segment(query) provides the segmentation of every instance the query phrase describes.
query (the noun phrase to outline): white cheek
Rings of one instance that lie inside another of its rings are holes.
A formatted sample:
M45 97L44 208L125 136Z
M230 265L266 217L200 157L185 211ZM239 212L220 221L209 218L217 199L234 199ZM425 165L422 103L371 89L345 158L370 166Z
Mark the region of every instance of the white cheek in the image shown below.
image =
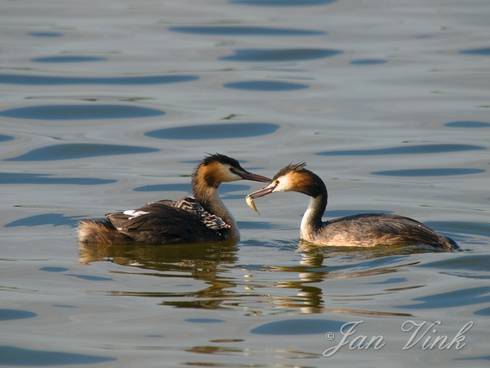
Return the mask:
M242 178L238 175L230 171L228 175L228 179L229 181L233 181L242 180Z
M288 191L291 186L291 183L288 177L282 177L279 179L279 184L277 185L273 191L276 192L283 192Z
M223 181L225 182L229 182L241 180L243 179L238 175L234 173L230 170L230 166L225 166L220 170L222 170L221 175L222 173Z

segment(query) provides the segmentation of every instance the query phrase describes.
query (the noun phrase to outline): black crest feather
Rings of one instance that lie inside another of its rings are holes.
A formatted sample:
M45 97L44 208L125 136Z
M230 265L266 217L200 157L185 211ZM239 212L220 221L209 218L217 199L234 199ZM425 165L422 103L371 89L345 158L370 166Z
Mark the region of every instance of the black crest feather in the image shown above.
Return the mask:
M201 163L201 165L207 165L213 162L218 162L224 164L228 164L233 167L240 168L242 168L241 167L238 161L228 156L222 154L216 153L214 154L210 154L203 159Z
M299 163L291 163L286 166L278 171L273 178L273 180L277 179L277 178L286 174L293 171L300 171L304 169L306 165L306 163L305 162L301 162Z
M296 188L294 190L303 193L312 197L316 197L322 194L328 195L326 187L324 183L321 178L314 173L309 170L305 168L306 164L305 162L295 163L291 163L282 169L274 176L273 180L275 180L282 176L287 174L291 172L297 172L303 174L305 178L309 178L309 180L303 181L303 185Z

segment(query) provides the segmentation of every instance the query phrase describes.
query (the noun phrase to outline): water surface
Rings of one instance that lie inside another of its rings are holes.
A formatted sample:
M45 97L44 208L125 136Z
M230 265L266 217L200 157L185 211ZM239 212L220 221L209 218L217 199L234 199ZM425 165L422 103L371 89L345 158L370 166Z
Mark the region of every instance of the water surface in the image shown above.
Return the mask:
M94 119L113 119L147 117L164 115L164 112L156 109L144 107L128 105L89 104L65 105L46 105L19 107L0 111L0 116L22 119L49 120L71 120Z
M490 56L490 47L483 47L481 48L477 48L465 49L460 51L461 54L471 55L486 56Z
M18 156L7 159L9 161L43 161L60 160L77 159L89 157L95 157L111 155L121 155L145 153L157 152L159 149L138 146L115 145L105 144L72 143L74 144L60 144L43 147L35 149Z
M378 367L488 367L490 251L489 141L488 32L490 1L467 0L441 7L442 1L429 0L414 2L303 0L259 0L134 2L126 1L45 2L28 0L2 2L0 14L0 163L0 252L0 366L127 367ZM367 213L393 213L411 217L456 240L463 251L448 253L421 246L362 249L319 248L298 240L301 219L310 199L302 193L279 193L256 200L260 215L245 206L244 196L264 184L245 181L222 184L219 195L238 223L241 239L237 244L189 244L175 246L81 245L76 242L77 223L83 218L103 218L107 212L140 207L148 202L189 195L192 170L206 154L217 152L236 158L246 169L269 177L290 162L304 162L328 184L329 202L324 219ZM400 328L407 321L442 321L433 334L453 337L466 322L473 321L464 349L401 349L409 337ZM384 337L386 345L377 351L342 349L328 359L321 352L339 342L341 324L360 320L359 335Z
M351 62L352 65L378 65L387 63L387 60L385 59L369 58L361 58L359 59L352 59Z
M303 36L324 35L325 32L314 30L287 28L260 27L254 26L239 26L230 25L226 26L177 26L169 27L169 30L176 32L200 35L209 35L232 36Z
M224 84L224 87L234 89L244 90L263 91L291 91L303 89L308 88L308 85L297 83L277 81L257 80L253 81L247 81L231 82Z
M336 0L230 0L230 2L237 4L241 4L263 6L304 6L325 5L333 2Z
M87 185L96 185L114 183L116 180L85 177L58 177L51 174L8 172L0 172L0 184L48 184L64 184Z
M238 123L214 124L191 125L161 129L144 133L149 137L165 139L184 140L220 139L233 138L241 138L258 136L271 134L278 130L279 126L271 123L252 123L240 122Z
M81 217L77 216L67 216L61 213L47 213L43 214L30 216L13 221L9 223L5 224L5 227L34 226L42 226L46 225L59 226L67 226L76 227Z
M447 128L448 127L459 128L486 128L490 127L490 123L488 122L474 121L468 120L470 121L453 121L446 123Z
M105 85L139 85L168 84L198 80L198 77L193 75L152 75L130 76L110 76L104 77L72 76L48 75L24 74L8 74L0 73L0 84L36 85L82 85L86 84Z
M6 135L0 134L0 142L2 142L9 141L14 139L14 137Z
M223 57L220 60L246 62L279 62L303 60L311 60L332 57L341 53L341 50L331 49L306 49L300 48L296 49L290 48L292 49L239 49L235 50L233 55Z
M30 60L33 62L48 63L69 63L90 62L103 61L107 58L97 56L75 55L57 55L53 56L37 57Z
M477 174L485 172L485 170L476 168L425 168L421 169L412 169L390 170L376 171L371 174L377 175L410 177L413 176L415 177L420 176L445 176L462 175L466 175Z
M63 36L63 33L61 32L47 31L37 31L35 32L31 32L27 33L31 36L36 37L54 37L54 38Z
M342 150L320 152L319 155L326 156L349 156L386 155L413 154L420 154L443 153L463 151L474 150L483 150L487 147L473 145L457 144L426 144L424 145L409 145L393 147L370 149Z

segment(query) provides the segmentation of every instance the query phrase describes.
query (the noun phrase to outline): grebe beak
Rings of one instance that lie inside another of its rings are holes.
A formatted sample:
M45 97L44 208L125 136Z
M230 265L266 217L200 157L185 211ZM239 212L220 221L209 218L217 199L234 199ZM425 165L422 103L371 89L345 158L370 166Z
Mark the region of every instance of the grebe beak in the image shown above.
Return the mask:
M243 179L246 180L248 180L260 182L269 182L272 180L271 179L264 176L259 175L251 173L247 171L242 169L243 170L234 170L232 171Z
M265 196L273 192L277 185L274 181L267 186L251 193L247 196L249 197L253 199L254 199Z

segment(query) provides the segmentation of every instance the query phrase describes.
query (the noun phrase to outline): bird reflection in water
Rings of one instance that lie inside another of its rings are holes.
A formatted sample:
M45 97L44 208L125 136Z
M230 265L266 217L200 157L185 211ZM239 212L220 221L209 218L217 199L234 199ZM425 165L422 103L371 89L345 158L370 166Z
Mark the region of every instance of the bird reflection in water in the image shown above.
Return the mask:
M272 314L294 312L305 314L326 313L344 313L352 315L405 316L409 314L379 311L362 310L341 306L333 306L333 302L326 292L326 285L329 280L341 278L355 278L394 273L409 264L390 264L380 267L351 270L349 266L329 268L323 263L336 253L324 248L320 248L301 241L299 245L300 262L295 265L263 265L252 271L246 266L238 264L238 246L228 243L193 244L172 246L96 245L80 244L80 262L84 264L100 261L105 261L129 267L127 271L111 271L119 273L179 279L188 278L206 283L206 287L190 291L110 291L109 294L115 296L133 296L163 298L161 305L171 306L179 308L211 309L241 309L248 315L261 314L265 311ZM359 257L370 258L365 251L358 253L351 251L346 253L355 260ZM393 255L393 248L390 248L388 253L384 255ZM377 252L371 257L380 257Z
M379 248L370 252L356 250L352 249L348 251L340 252L336 249L332 249L316 246L304 241L300 241L298 247L301 257L299 265L291 266L271 266L268 271L292 273L297 274L297 278L295 279L277 281L273 286L277 288L291 289L296 290L295 295L271 297L274 307L290 310L296 310L303 314L330 313L339 313L360 316L410 316L412 314L387 311L377 311L351 308L342 306L334 307L332 299L325 291L325 286L328 280L351 278L359 278L393 273L404 267L418 263L418 262L399 264L353 271L343 267L337 270L329 268L324 264L324 260L339 256L348 257L354 260L376 258L382 256L407 254L407 247L401 247L396 250L392 247ZM414 248L411 253L420 252L420 248ZM388 292L386 289L379 292Z
M169 278L190 278L205 282L208 286L197 291L177 292L113 291L110 295L127 296L160 297L168 299L161 304L184 308L198 308L211 309L226 308L225 301L238 296L232 290L237 284L230 278L226 276L227 269L233 267L237 260L237 249L235 245L224 242L218 243L156 246L152 245L147 246L141 245L137 246L131 245L109 245L105 246L97 245L80 244L79 253L79 259L81 263L86 264L99 261L106 261L125 266L139 268L138 272L126 271L112 271L117 273L121 273Z
M324 309L323 288L312 284L320 283L326 279L328 274L327 267L323 265L325 255L322 251L318 249L308 249L300 253L301 258L299 265L287 266L269 266L268 271L285 273L296 276L291 279L275 281L273 286L276 288L295 290L295 295L277 296L272 296L272 304L277 308L292 310L296 310L304 314L322 313Z

